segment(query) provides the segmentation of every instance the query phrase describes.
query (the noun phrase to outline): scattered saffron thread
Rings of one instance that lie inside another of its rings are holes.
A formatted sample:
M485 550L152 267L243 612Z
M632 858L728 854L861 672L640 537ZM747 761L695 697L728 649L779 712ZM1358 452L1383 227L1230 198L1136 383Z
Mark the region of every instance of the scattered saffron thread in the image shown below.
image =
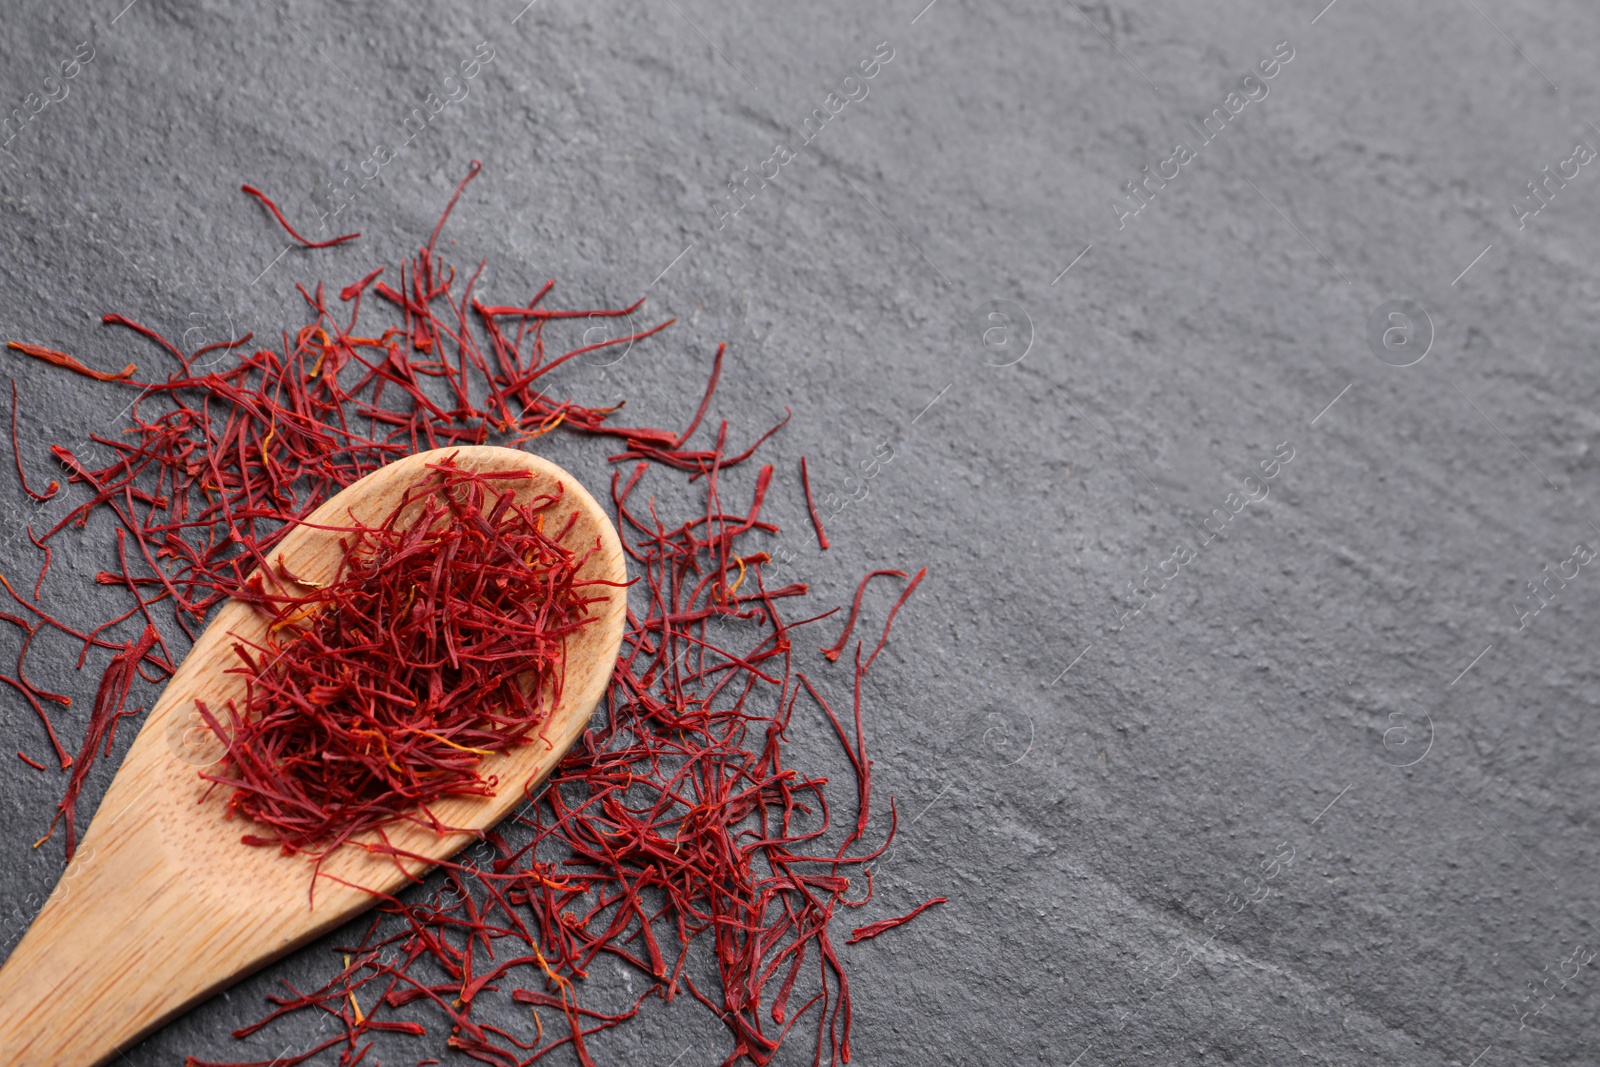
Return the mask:
M111 382L127 380L137 371L136 365L130 363L121 372L110 374L93 370L71 355L42 346L9 340L7 347L33 357L75 372L98 381Z
M833 646L819 649L829 661L837 661L846 645L854 629L859 613L862 600L868 584L873 578L882 576L907 577L903 571L890 569L883 569L870 572L859 583L846 624L838 639Z
M20 484L26 494L36 502L44 502L53 498L60 488L59 483L52 480L42 494L35 491L29 485L22 465L18 432L18 392L14 379L11 383L12 403L11 408L11 434L15 464Z
M829 542L824 530L823 524L813 499L812 491L808 476L806 459L803 455L800 460L801 479L808 511L817 537L820 549L826 551L829 547Z
M887 616L883 632L877 645L866 661L865 667L870 667L878 654L887 643L894 617L909 598L926 575L926 568L921 568L910 581L900 597L891 608Z
M303 246L310 249L319 249L331 247L361 237L360 233L351 233L320 242L313 242L300 235L287 220L274 202L258 189L248 184L240 186L241 191L257 199L274 217L288 234Z
M846 944L853 944L874 938L887 931L906 924L933 906L947 903L947 897L935 897L916 907L905 915L872 923L854 929Z

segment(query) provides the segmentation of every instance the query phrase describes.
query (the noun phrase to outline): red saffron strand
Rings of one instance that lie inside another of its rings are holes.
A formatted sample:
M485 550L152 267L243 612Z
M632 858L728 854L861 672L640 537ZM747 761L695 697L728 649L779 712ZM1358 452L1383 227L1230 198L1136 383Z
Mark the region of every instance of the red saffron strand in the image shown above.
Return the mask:
M458 184L430 236L425 251L425 260L431 260L438 237L450 215L458 199L462 196L467 185L481 172L482 164L475 159L470 161L467 173Z
M313 242L301 236L287 220L274 202L258 189L248 184L242 184L241 191L253 197L266 207L287 233L304 247L312 249L319 249L335 246L362 236L359 232L342 235L323 242Z
M43 494L34 491L29 485L22 465L18 435L18 392L14 379L11 383L12 402L11 407L11 434L15 464L21 486L26 494L37 502L44 502L49 500L56 494L60 487L59 483L53 480L49 484Z
M863 669L870 666L886 643L896 614L910 597L926 574L925 566L917 572L888 613L882 635L877 645L867 659Z
M904 925L930 908L948 902L946 897L935 897L917 906L905 915L868 924L854 929L846 944L854 944L876 937L889 930Z
M44 726L49 740L57 755L60 768L64 770L72 766L73 759L66 751L55 731L53 724L31 688L20 681L0 673L0 680L22 694Z
M31 525L24 528L32 545L43 554L43 559L33 593L34 602L39 602L42 586L49 569L52 557L52 552L48 544L42 542L34 535Z
M875 577L883 576L906 577L903 571L888 569L880 569L868 573L859 583L845 627L834 645L820 650L829 661L837 661L847 643L856 623L862 600L868 584Z
M107 382L123 381L130 378L138 368L130 362L121 372L110 374L93 370L71 355L42 346L16 341L7 341L9 348L98 381Z
M726 344L722 343L718 347L714 362L713 369L697 411L689 424L671 445L673 449L682 449L683 445L691 438L705 416L721 375Z
M817 538L820 549L826 551L829 547L829 543L819 514L813 499L812 489L808 477L806 457L802 456L800 460L800 475L807 507Z
M48 769L31 759L20 750L17 753L18 758L30 766L42 771Z

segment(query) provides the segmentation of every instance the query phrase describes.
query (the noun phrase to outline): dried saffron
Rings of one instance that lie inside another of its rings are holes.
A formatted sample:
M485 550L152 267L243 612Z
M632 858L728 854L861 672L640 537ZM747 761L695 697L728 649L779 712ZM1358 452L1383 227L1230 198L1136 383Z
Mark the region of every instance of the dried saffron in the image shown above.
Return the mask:
M89 762L109 745L138 678L156 681L172 669L163 641L193 635L224 598L248 599L273 621L269 643L239 653L247 694L235 706L205 709L228 754L202 774L231 795L250 840L315 856L388 818L427 819L427 797L478 790L481 755L537 735L563 634L583 624L585 589L570 579L584 550L540 529L541 506L456 470L438 468L416 492L438 521L402 524L395 517L352 531L336 580L314 586L281 569L275 550L286 532L339 490L390 461L429 447L526 440L553 432L615 441L610 499L634 584L621 654L601 711L538 795L467 854L439 865L429 885L383 899L319 988L273 993L267 1017L235 1033L246 1040L276 1019L305 1011L335 1031L272 1062L292 1065L335 1054L342 1067L377 1058L377 1041L423 1041L480 1063L522 1067L558 1050L588 1065L649 997L695 999L727 1029L726 1060L769 1064L799 1028L814 1045L813 1062L850 1060L851 994L834 920L872 898L871 862L889 846L897 814L875 823L862 684L922 571L906 585L870 655L855 645L851 714L842 717L797 660L797 631L839 611L803 612L806 584L768 584L770 523L761 514L775 471L741 469L788 417L746 439L711 414L727 355L719 345L697 411L681 429L616 425L613 407L584 407L552 382L577 354L654 337L671 319L595 345L568 346L584 319L633 316L640 308L550 308L551 281L521 305L482 304L471 293L482 264L458 269L437 248L449 206L417 255L339 288L300 287L308 318L271 347L252 348L249 336L185 353L152 329L115 314L102 321L136 331L172 363L138 384L125 432L93 437L108 458L89 461L55 446L74 505L35 545L107 514L118 565L95 580L127 595L127 610L85 631L24 600L0 577L19 614L0 613L23 637L17 677L0 676L30 703L55 744L46 701L21 668L38 630L68 634L103 673L95 709L58 815L72 849L76 798ZM811 732L838 740L857 813L834 824L837 787L818 769L795 765L790 737ZM602 956L643 977L646 989L601 1011L586 985ZM400 633L412 653L388 658L360 652L359 636L376 626ZM528 1011L517 1033L488 1023L474 1005L490 996ZM514 653L518 672L544 681L522 689L491 680L487 658ZM387 694L382 715L362 717L351 675ZM468 562L436 581L421 571L446 551ZM829 660L846 649L870 577L865 579ZM336 753L343 777L306 758L314 750ZM292 811L269 794L286 786L301 807ZM272 202L247 189L305 245ZM474 619L506 634L462 633ZM504 597L471 583L506 579ZM494 546L527 547L517 565ZM157 612L171 611L167 639L156 628ZM827 543L802 477L820 544ZM474 162L449 205L481 169Z
M157 641L157 630L148 624L139 638L124 645L102 677L83 744L73 765L62 805L46 836L53 835L57 820L65 816L67 845L69 852L76 844L76 830L73 814L76 798L103 742L108 757L117 721L135 713L124 710L141 662L150 656ZM161 668L169 674L172 665L162 663Z
M201 776L232 791L228 808L270 832L245 835L246 844L278 844L284 852L325 855L351 837L404 817L438 827L427 806L442 797L492 794L492 786L476 772L483 756L533 741L560 696L564 640L585 625L587 604L600 596L576 576L585 559L545 530L544 516L561 498L547 493L528 503L515 500L516 484L532 478L472 473L447 462L430 466L430 479L406 491L383 523L348 534L338 580L315 588L276 568L284 590L240 593L270 619L265 646L236 647L249 690L245 703L216 713L197 700L200 715L226 748L228 767Z
M883 576L906 577L903 571L887 569L873 571L864 576L858 586L846 624L838 639L834 645L820 650L830 661L836 661L845 647L854 629L859 613L862 600L869 582L875 577ZM885 635L893 616L892 612L885 628Z
M885 932L905 924L930 908L947 902L947 898L935 897L919 905L905 915L876 922L854 929L846 944L853 944L876 937Z
M48 485L44 493L38 493L29 486L21 461L17 416L18 400L18 393L15 381L11 382L12 403L11 410L11 434L15 464L20 484L25 493L36 502L44 502L53 498L60 488L59 483L53 480Z
M16 341L7 342L9 348L98 381L111 382L129 379L138 368L130 362L121 372L110 374L93 370L71 355L42 346Z
M820 549L826 551L829 547L829 543L820 517L815 504L808 475L806 458L802 456L800 460L800 473L807 509L816 534Z
M334 246L361 236L358 232L340 236L321 242L313 242L301 236L285 218L275 203L259 190L247 183L240 187L241 191L257 199L274 217L288 234L303 246L312 249L320 249Z
M869 668L888 641L890 630L895 616L924 578L926 574L926 568L922 568L913 577L888 613L882 635L879 641L865 663L864 668Z

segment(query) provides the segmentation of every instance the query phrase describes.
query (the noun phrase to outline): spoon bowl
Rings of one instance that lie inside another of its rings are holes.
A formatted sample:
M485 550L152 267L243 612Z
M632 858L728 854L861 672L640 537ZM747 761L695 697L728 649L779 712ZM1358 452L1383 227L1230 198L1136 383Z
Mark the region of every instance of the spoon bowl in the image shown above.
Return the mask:
M607 686L622 638L626 613L625 562L615 529L595 499L564 470L534 455L507 448L472 446L421 452L374 471L324 503L271 552L292 574L314 583L335 579L344 555L335 526L376 525L397 506L406 490L426 478L428 465L451 456L460 468L487 472L525 470L533 476L516 487L520 499L561 487L561 501L549 510L556 529L576 513L568 538L573 548L596 547L578 577L612 583L590 610L592 621L567 641L562 697L535 741L484 757L478 771L499 780L496 796L446 798L429 806L441 823L460 830L443 835L409 821L391 823L383 832L397 850L426 859L400 859L347 844L325 858L311 896L312 864L304 857L239 842L251 824L224 818L228 792L201 779L199 771L223 757L222 744L199 724L195 700L217 709L245 692L232 645L264 638L268 619L248 604L231 600L221 607L157 700L53 893L0 972L0 1064L84 1067L105 1063L153 1030L245 975L332 930L453 854L508 814L556 765L587 724Z

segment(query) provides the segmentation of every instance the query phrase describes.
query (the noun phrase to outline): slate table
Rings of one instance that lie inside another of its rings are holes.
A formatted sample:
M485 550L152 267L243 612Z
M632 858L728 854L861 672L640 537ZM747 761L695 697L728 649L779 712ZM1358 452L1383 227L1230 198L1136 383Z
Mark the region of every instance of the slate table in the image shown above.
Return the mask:
M718 415L749 428L795 413L768 456L786 471L808 454L835 547L819 553L794 494L773 502L805 582L836 603L870 567L929 567L872 684L876 783L903 811L900 842L879 883L885 916L937 893L951 900L890 939L850 947L857 1063L1479 1065L1595 1062L1597 858L1593 819L1600 577L1581 561L1600 541L1596 320L1600 12L1584 4L1494 0L1097 3L953 0L765 5L497 0L473 4L75 0L8 10L0 47L0 205L0 333L111 361L127 348L97 318L121 310L190 341L250 329L265 338L302 321L296 286L412 250L473 158L485 168L450 230L459 254L491 260L484 285L508 301L555 277L563 292L678 316L671 342L569 375L573 395L625 397L658 421L693 409L715 344L730 344ZM310 1018L235 1042L280 979L311 986L333 973L327 944L307 947L125 1052L129 1066L199 1057L266 1060L311 1041ZM16 762L0 772L6 952L61 872L60 840L34 850L64 781ZM23 460L43 471L47 446L117 426L126 395L5 354L24 397ZM607 1063L711 1065L729 1053L727 1032L693 1002L656 1006L594 1046ZM317 234L361 230L363 241L316 255L294 248L237 189L259 184ZM5 482L0 571L33 573L25 525L52 516ZM103 537L62 544L50 582L91 587ZM76 738L95 676L39 666L37 681L75 697L60 719ZM8 693L0 751L41 748L37 719ZM552 436L546 453L587 480L606 477L602 452ZM398 1036L376 1049L385 1064L450 1053ZM885 445L894 456L869 483L846 480ZM120 752L89 778L86 812L105 790Z

